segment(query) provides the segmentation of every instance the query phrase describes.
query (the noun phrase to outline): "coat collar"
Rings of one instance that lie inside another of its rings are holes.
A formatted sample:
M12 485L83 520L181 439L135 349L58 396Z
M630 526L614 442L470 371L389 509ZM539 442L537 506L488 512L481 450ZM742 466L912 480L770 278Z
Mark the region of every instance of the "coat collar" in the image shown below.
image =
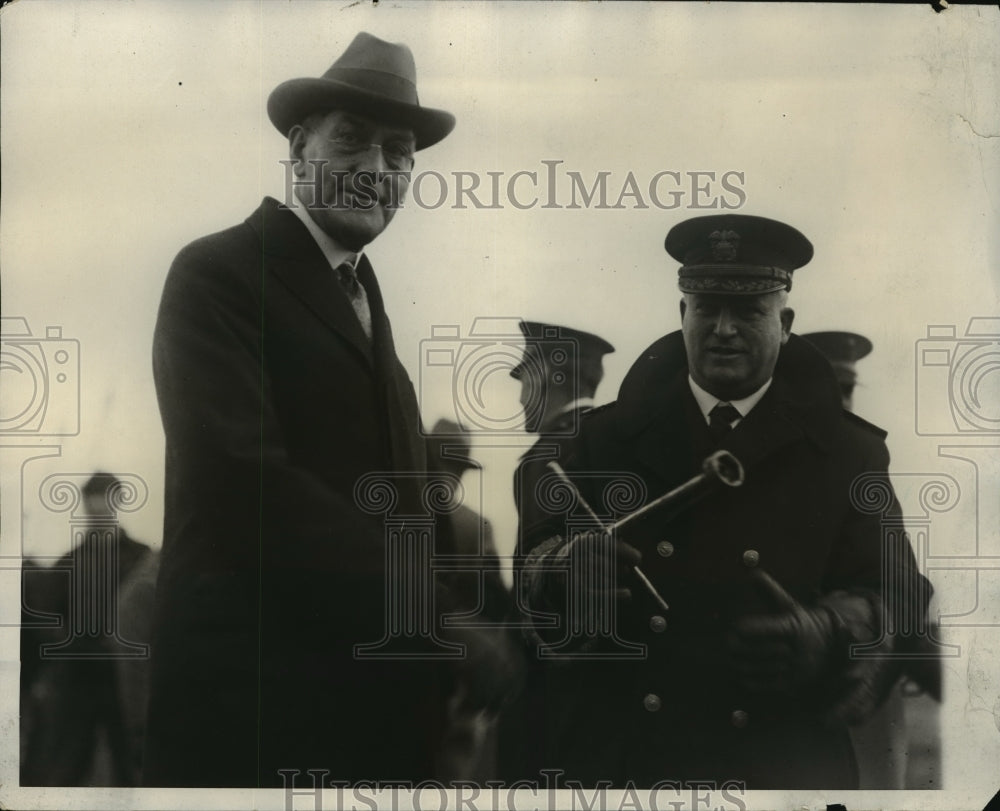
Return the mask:
M557 414L544 426L538 431L539 437L554 436L565 437L575 432L578 428L581 415L593 410L593 405L589 404L575 407Z
M560 413L547 425L537 433L537 439L519 459L524 460L538 457L545 448L554 448L559 444L571 441L578 435L581 419L584 414L594 410L593 406L587 405ZM557 456L552 456L556 461L560 461Z
M268 196L246 222L258 235L266 261L266 267L323 322L348 342L371 366L374 362L372 348L347 298L343 293L322 251L298 217ZM365 287L372 313L373 342L388 330L380 293L371 266L363 254L357 266L358 279Z
M701 416L687 382L687 361L681 333L675 332L657 341L644 352L629 371L619 391L616 426L620 439L633 446L637 458L667 480L678 480L681 471L689 471L697 446L697 431L678 431L678 426L698 426ZM829 452L842 429L842 412L837 385L828 364L819 353L803 340L793 335L782 349L775 369L774 382L763 398L729 436L723 447L731 452L747 467L753 466L787 444L805 437L823 453ZM666 453L665 448L678 448L677 438L682 433L687 438L690 452Z

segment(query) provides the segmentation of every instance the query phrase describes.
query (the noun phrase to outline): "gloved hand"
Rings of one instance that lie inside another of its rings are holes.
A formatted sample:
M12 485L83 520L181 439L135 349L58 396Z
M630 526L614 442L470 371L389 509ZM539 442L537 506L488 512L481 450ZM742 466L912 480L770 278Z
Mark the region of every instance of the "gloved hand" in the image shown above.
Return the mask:
M590 605L596 604L592 601L602 599L610 591L616 600L631 600L631 589L626 585L632 577L632 569L641 562L642 555L636 548L616 537L613 542L606 532L596 531L575 533L568 544L556 553L556 559L567 558L569 565L568 588L576 590L576 594L570 596L588 600Z
M735 624L727 640L730 661L743 687L749 691L779 693L791 691L814 682L827 673L839 651L837 617L826 605L806 608L788 594L772 577L762 570L755 570L753 574L760 588L777 612L756 614L740 618Z
M529 554L523 572L521 587L525 605L538 612L559 614L566 620L553 627L537 625L525 632L530 643L543 645L559 644L564 650L568 640L583 650L599 637L592 632L604 625L605 615L616 603L631 600L631 591L627 584L633 576L632 569L642 560L639 551L627 543L617 539L613 542L605 531L575 533L567 543L561 536L554 536L539 544Z

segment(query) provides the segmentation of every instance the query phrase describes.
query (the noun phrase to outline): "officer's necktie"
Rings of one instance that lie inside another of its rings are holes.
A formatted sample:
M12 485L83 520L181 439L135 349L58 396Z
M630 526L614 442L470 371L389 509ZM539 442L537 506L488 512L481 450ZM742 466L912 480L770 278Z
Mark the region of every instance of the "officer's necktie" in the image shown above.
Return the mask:
M336 268L338 280L347 295L367 338L371 341L372 333L372 327L371 314L365 289L357 279L355 268L350 263L343 263Z
M733 429L733 423L741 418L739 411L729 403L720 402L709 412L709 429L717 443L721 443L724 439Z

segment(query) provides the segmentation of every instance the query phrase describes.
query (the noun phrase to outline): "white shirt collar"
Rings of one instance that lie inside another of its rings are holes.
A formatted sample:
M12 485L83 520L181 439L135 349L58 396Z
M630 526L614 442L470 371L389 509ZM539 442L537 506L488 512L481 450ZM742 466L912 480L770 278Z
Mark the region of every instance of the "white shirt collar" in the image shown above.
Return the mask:
M760 388L746 398L728 401L722 400L708 392L698 385L689 374L688 380L691 391L707 423L710 421L709 414L716 405L723 402L728 402L739 412L741 419L745 418L765 394L773 381L773 377L768 379Z
M346 262L356 269L361 256L361 252L354 252L346 249L319 227L309 214L305 205L296 197L296 204L289 208L304 224L324 255L331 268L335 269Z

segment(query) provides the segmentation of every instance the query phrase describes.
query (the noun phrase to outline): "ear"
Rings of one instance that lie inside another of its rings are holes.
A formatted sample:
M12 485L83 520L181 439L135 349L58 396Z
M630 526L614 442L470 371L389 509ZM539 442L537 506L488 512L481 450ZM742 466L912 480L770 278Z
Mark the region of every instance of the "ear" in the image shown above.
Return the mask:
M782 327L782 334L781 343L785 344L789 337L794 319L794 310L790 308L786 307L781 309L780 314L780 319Z
M293 170L296 176L301 177L305 170L305 158L304 153L307 141L307 134L305 128L298 124L292 126L288 133L289 143L289 156L294 162Z

